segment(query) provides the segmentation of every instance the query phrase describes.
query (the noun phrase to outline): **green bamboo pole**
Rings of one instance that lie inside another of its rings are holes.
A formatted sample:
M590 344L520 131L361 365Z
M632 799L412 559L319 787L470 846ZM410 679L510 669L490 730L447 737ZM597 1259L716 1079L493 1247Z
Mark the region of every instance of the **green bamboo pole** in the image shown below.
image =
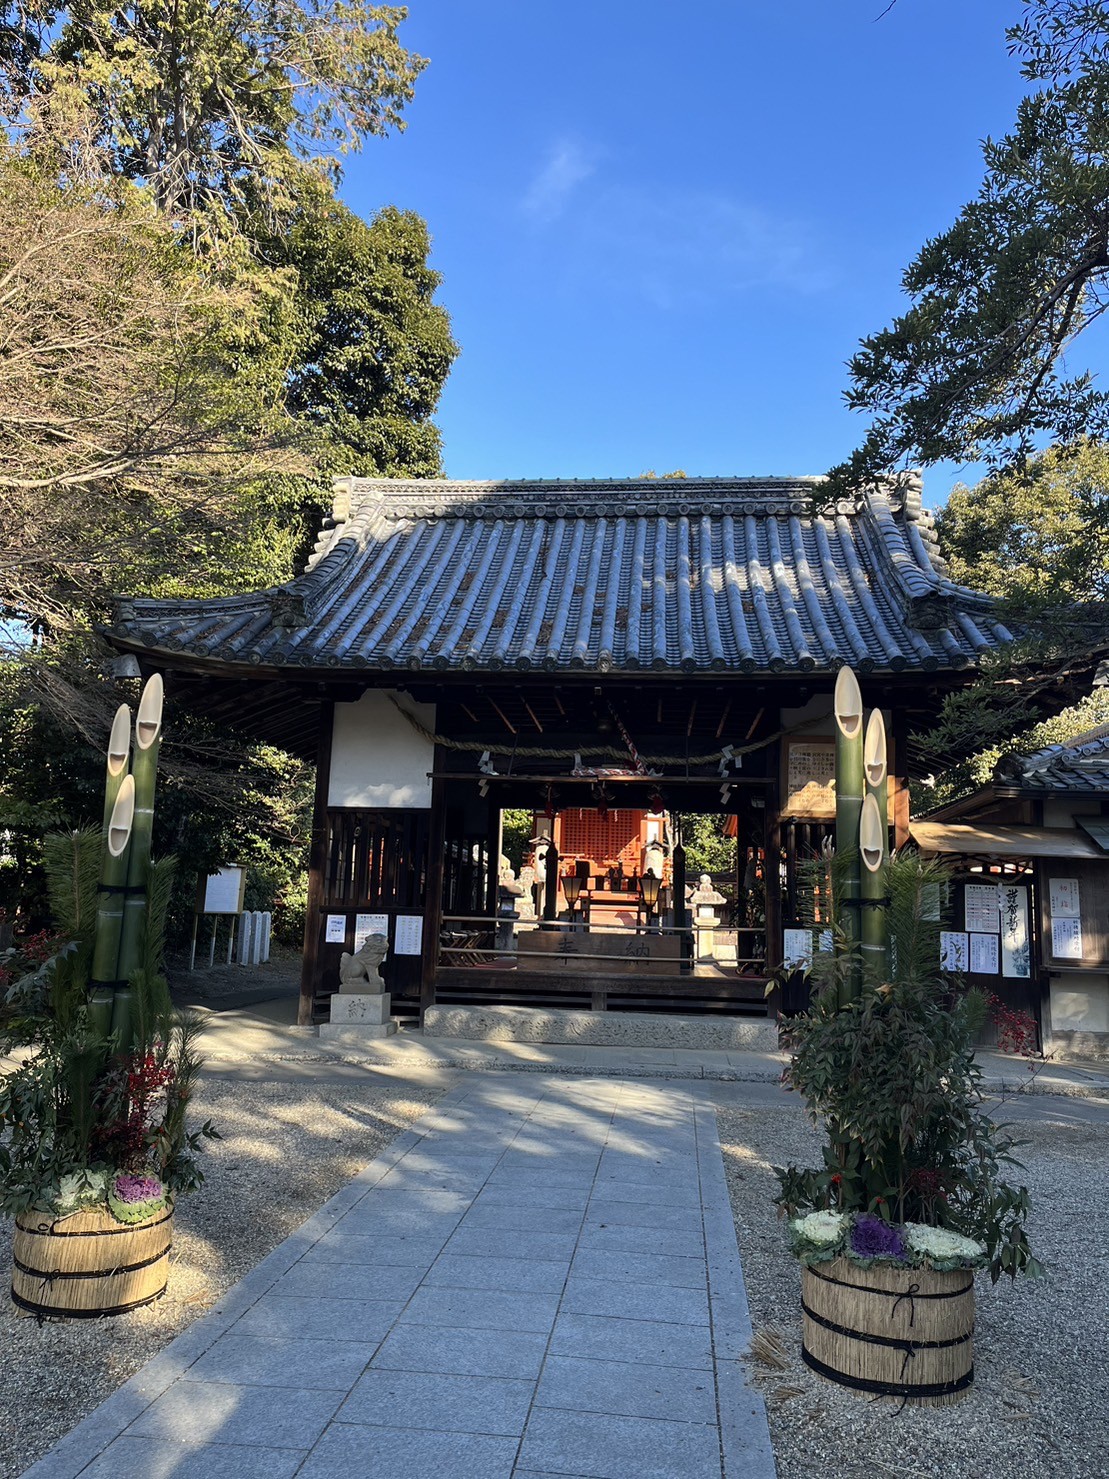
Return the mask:
M837 914L850 964L840 982L839 1003L842 1007L859 996L861 985L857 953L860 936L859 906L860 874L858 849L859 823L864 793L863 740L863 704L858 682L852 670L846 666L840 669L835 685L834 712L836 727L836 850L842 862L838 871L840 886Z
M135 787L135 814L127 870L127 890L119 954L118 975L120 980L127 981L141 964L146 917L146 893L151 852L156 778L161 735L164 688L161 676L154 673L144 688L135 724L135 746L131 772Z
M110 1018L110 996L116 982L120 940L122 929L128 868L128 856L134 817L135 789L133 777L127 774L121 781L108 825L101 869L100 892L92 966L92 1015L95 1023L106 1031Z
M888 828L883 822L877 797L869 791L864 800L860 818L859 853L861 862L860 895L864 902L861 921L861 948L864 978L875 985L885 982L889 975L889 949L887 916L885 900L887 884L887 844Z
M862 912L861 927L864 968L874 980L886 980L890 970L889 934L886 907L881 901L886 897L889 852L888 803L888 752L885 722L881 710L875 709L870 714L864 738L864 773L868 798L873 798L874 806L869 813L865 800L860 825L860 854L863 866L861 877L861 898L872 901Z
M131 709L123 703L117 709L111 729L106 758L105 795L102 826L103 840L101 875L101 897L90 985L89 1006L90 1020L95 1030L105 1038L111 1029L112 988L96 982L114 980L119 928L122 921L123 894L106 895L105 865L111 864L110 873L119 874L118 860L112 858L109 847L113 813L127 772L130 749ZM125 882L126 860L123 858L119 889ZM101 943L101 916L106 918L104 939Z

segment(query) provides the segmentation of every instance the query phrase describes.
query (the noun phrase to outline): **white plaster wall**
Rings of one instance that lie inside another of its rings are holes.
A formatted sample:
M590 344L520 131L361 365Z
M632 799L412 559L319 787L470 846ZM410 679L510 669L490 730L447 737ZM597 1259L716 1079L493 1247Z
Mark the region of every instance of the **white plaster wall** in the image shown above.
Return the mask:
M809 700L802 708L781 708L781 723L783 728L789 729L802 724L814 734L823 735L834 735L833 698L831 694L818 694Z
M1076 812L1083 810L1088 814L1092 811L1096 810L1096 806L1087 805L1084 809L1076 807L1073 801L1044 799L1043 826L1054 828L1068 828L1074 825L1073 819Z
M355 703L336 703L328 801L330 806L417 809L431 806L431 783L427 775L433 768L434 745L423 738L396 709L394 698L429 731L435 732L436 706L416 703L406 695L396 695L387 690L369 690Z
M1049 983L1051 1028L1053 1032L1109 1033L1109 975L1083 972L1080 976L1052 976Z

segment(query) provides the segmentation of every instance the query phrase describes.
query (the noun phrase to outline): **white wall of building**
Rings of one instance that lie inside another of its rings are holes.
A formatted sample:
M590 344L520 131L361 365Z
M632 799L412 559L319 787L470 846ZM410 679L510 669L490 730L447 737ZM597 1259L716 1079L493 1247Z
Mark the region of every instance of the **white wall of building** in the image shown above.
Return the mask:
M406 695L398 695L388 690L369 690L353 703L336 703L328 802L334 807L418 809L431 806L431 784L428 774L433 768L434 745L420 735L398 710L397 703L413 716L431 733L435 730L436 716L435 705L419 704Z

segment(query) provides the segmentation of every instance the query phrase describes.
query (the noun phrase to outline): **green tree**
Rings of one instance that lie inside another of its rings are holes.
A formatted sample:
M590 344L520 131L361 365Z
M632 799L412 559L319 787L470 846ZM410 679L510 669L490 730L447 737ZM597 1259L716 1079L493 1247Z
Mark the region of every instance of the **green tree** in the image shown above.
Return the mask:
M305 194L288 231L259 241L264 258L296 271L297 343L287 382L286 405L292 416L320 432L319 459L329 471L362 475L432 477L440 473L440 435L431 418L456 352L447 312L433 300L442 278L426 264L430 245L426 224L416 214L386 207L367 224L328 193L318 189Z
M1022 21L1007 33L1031 90L1020 103L1013 131L984 143L985 176L977 198L964 207L953 226L925 244L902 278L911 306L887 328L865 339L850 363L849 406L874 418L863 445L833 473L833 488L854 487L906 464L954 460L1018 467L1045 440L1067 443L1109 435L1109 395L1084 371L1073 372L1064 358L1076 339L1109 307L1109 5L1085 0L1027 0Z
M39 56L16 55L13 66L30 71L31 117L68 128L72 138L103 152L112 174L145 182L166 215L187 219L198 233L224 231L244 204L281 210L295 198L301 173L337 176L337 158L360 147L366 137L404 128L403 112L425 61L404 49L397 32L408 11L362 0L130 0L102 5L73 0L56 8L56 18ZM31 10L49 15L51 6L30 0ZM16 92L26 83L17 74L8 85Z
M285 313L274 283L207 274L182 250L169 223L129 184L60 186L17 155L0 153L0 334L0 616L17 632L58 637L101 617L109 590L144 585L163 571L192 565L198 542L232 535L247 491L261 475L304 465L289 451L293 426L282 404L282 366L271 350L274 319Z
M703 814L683 813L681 819L681 834L686 856L687 879L693 880L703 872L714 874L734 874L736 863L736 840L723 835L724 816L715 813Z
M1025 468L989 477L973 488L957 484L937 520L941 543L955 579L1004 600L1019 614L1053 604L1109 601L1109 448L1086 441L1073 448L1054 448L1031 460Z

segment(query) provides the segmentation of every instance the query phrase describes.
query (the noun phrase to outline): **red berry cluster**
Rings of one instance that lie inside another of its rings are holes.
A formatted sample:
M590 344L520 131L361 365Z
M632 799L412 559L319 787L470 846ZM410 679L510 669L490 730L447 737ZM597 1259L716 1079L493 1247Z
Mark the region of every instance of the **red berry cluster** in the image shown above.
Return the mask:
M996 1028L999 1051L1019 1056L1029 1057L1038 1053L1038 1033L1035 1018L1030 1012L1009 1007L995 995L990 995L988 999L991 1020Z

